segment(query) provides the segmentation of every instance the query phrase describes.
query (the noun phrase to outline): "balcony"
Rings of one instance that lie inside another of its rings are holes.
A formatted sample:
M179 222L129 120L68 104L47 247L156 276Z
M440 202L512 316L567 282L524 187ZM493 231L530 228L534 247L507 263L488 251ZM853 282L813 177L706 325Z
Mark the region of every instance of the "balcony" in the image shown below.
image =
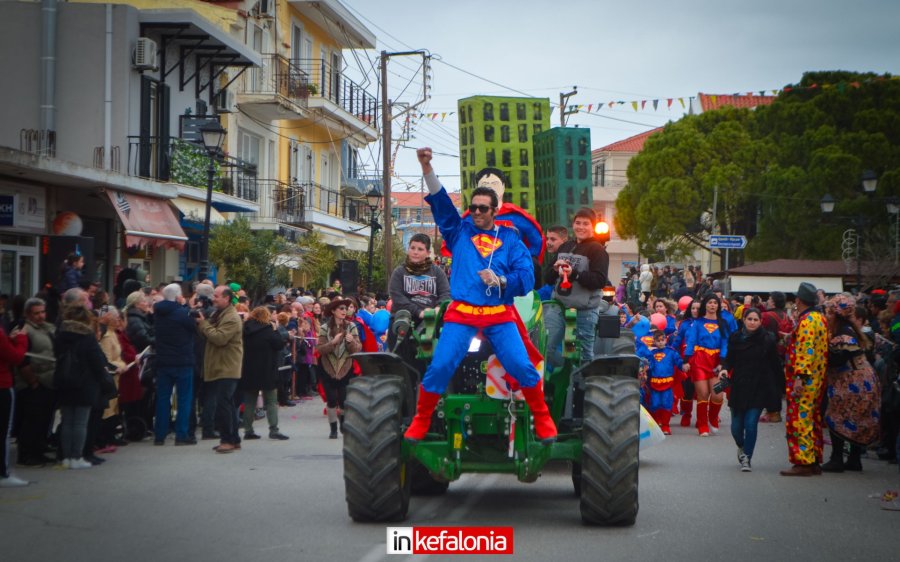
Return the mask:
M309 77L301 68L282 56L274 54L263 55L263 63L261 67L247 69L240 77L237 88L237 103L241 110L257 120L268 122L276 120L304 118L308 113Z
M364 143L374 142L379 136L376 129L377 119L377 99L323 59L292 59L293 66L303 69L307 73L309 82L309 108L323 112L324 116L339 126L336 131L346 124L355 130L354 138Z
M127 175L165 182L171 182L206 190L209 158L203 147L178 138L129 136ZM216 173L213 184L214 191L249 202L256 203L260 200L256 165L242 160L224 155L219 155L215 160Z
M304 193L304 224L309 226L320 223L329 226L347 227L349 226L368 225L368 208L364 199L349 197L339 192L314 183L305 183L298 186ZM355 223L355 225L350 225L346 223Z
M280 181L268 179L261 179L256 181L261 194L269 193L267 198L264 194L260 199L260 212L251 217L252 221L273 223L274 222L290 226L305 227L304 212L305 195L303 189L298 186L291 186Z

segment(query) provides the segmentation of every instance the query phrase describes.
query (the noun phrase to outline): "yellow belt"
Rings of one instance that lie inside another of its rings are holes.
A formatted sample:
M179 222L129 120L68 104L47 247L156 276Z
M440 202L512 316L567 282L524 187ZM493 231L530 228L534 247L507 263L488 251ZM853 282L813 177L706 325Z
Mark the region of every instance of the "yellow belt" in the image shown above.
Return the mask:
M708 354L712 355L720 352L720 350L718 349L713 349L697 346L695 346L694 350L695 352L700 351L702 351Z
M507 309L505 305L489 306L473 306L468 304L460 303L454 306L455 310L465 314L482 315L492 315L505 313Z

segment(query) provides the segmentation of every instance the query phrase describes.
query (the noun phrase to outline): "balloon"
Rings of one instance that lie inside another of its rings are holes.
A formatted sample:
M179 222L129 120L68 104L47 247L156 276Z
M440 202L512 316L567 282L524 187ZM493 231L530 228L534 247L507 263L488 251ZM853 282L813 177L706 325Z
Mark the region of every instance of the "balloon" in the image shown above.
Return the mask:
M83 221L75 212L65 211L58 214L55 218L52 224L52 233L56 235L65 236L81 236L83 228Z
M650 330L650 324L649 320L645 317L638 315L638 319L631 329L636 339L639 339L649 334Z
M661 330L665 330L667 326L667 321L666 317L662 314L658 313L653 313L650 317L650 322L655 329Z
M384 334L388 328L390 320L390 313L386 310L382 309L373 314L369 326L376 335Z
M679 311L685 311L689 307L693 300L694 299L690 296L687 295L680 298L678 302L678 307Z

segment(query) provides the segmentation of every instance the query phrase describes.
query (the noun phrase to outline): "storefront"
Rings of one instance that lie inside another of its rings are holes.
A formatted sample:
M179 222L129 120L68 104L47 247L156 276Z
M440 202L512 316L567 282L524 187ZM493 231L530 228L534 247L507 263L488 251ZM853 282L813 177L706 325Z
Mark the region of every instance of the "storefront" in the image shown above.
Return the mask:
M0 181L0 293L11 296L16 294L33 295L38 288L39 235L45 232L47 208L46 203L46 191L40 187L24 187Z

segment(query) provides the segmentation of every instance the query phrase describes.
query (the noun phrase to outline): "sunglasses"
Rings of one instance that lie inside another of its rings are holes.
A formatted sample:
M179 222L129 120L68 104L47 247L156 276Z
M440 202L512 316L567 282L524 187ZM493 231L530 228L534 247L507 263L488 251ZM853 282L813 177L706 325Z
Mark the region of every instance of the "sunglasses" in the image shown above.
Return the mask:
M492 206L484 205L480 205L470 204L468 208L469 212L473 214L478 213L486 214L494 208Z

